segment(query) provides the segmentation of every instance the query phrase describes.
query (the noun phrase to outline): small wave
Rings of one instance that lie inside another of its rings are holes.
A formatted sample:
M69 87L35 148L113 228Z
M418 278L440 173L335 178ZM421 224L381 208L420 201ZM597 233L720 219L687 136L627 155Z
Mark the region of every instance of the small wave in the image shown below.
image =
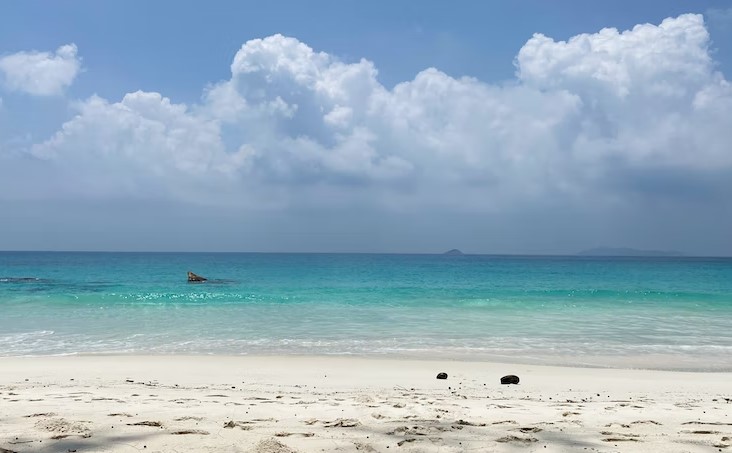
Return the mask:
M16 339L21 340L52 335L55 333L53 330L41 330L37 331L23 332L1 336L0 337L0 341L8 341L12 339Z
M55 332L51 330L42 330L38 331L22 332L0 335L0 345L2 345L0 352L3 355L16 355L16 353L25 351L44 350L44 346L54 341L53 338Z
M35 277L0 277L0 283L35 283L44 281L45 280Z
M205 283L209 285L227 285L238 284L239 282L235 280L227 279L210 279L205 282Z

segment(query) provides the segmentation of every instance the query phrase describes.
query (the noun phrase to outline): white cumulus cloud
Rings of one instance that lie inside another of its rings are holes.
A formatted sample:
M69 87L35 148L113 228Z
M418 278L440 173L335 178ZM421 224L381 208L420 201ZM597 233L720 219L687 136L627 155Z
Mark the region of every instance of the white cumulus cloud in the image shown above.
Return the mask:
M120 102L112 103L97 96L76 104L78 114L50 139L31 148L32 155L55 167L69 179L59 189L60 193L82 195L91 193L93 197L156 197L171 195L184 198L192 196L185 190L195 187L217 184L219 178L225 178L238 168L241 160L236 152L224 152L217 121L192 114L185 105L175 104L158 93L137 91L126 95Z
M81 68L81 63L77 55L77 48L75 44L69 44L59 47L54 53L48 52L20 52L0 57L0 72L5 87L10 90L41 96L58 95L71 85Z
M264 191L287 202L318 203L326 192L341 200L363 199L367 187L373 203L397 206L453 206L479 210L549 199L588 203L609 202L630 191L649 197L664 196L664 187L702 185L713 190L729 190L728 185L718 186L720 172L732 172L732 129L727 125L732 111L732 87L716 67L709 50L709 37L701 14L665 19L660 25L644 24L625 31L610 29L577 36L563 42L538 34L529 39L515 58L517 80L497 85L467 77L455 78L431 67L389 90L379 83L375 64L365 59L350 63L314 49L294 38L277 35L246 42L233 59L230 78L207 87L199 105L177 105L158 93L131 92L118 103L94 97L78 104L78 114L48 140L33 147L34 156L58 162L81 175L74 183L94 188L95 193L148 190L185 198L194 190L224 190L250 200L252 191Z

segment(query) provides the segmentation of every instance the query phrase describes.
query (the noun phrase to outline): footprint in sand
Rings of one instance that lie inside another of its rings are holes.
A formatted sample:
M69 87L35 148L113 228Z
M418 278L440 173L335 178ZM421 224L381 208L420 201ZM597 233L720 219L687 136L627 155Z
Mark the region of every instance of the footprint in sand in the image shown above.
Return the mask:
M231 420L233 421L229 421L224 424L224 428L231 429L237 427L241 429L242 430L246 430L246 431L250 430L254 427L250 425L254 423L250 421L235 421Z
M542 429L537 427L521 427L513 429L524 433L537 433L542 431Z
M188 435L192 434L199 435L209 435L209 432L202 430L192 429L194 430L180 430L171 432L171 434L176 435Z
M503 443L518 443L527 445L531 443L538 442L538 439L531 437L526 438L510 435L496 439L496 442Z
M275 439L269 439L261 441L256 445L252 451L252 453L297 453L297 451L280 442Z
M360 442L355 442L354 445L357 451L361 451L370 453L374 453L378 451L369 444L359 443ZM2 451L0 451L0 453L2 453Z
M55 417L57 414L53 412L50 412L46 413L37 413L24 416L24 418L43 417Z
M640 420L638 421L634 421L630 423L633 424L647 424L660 425L662 424L653 420Z
M400 434L405 435L410 435L425 436L428 434L422 431L422 428L415 426L411 428L407 426L396 427L393 431L388 432L385 434L390 435Z
M618 422L615 422L605 425L605 427L612 428L610 427L617 426L623 428L630 428L630 425L628 424L623 424ZM633 422L636 423L638 422Z
M602 431L600 434L604 436L620 436L634 438L640 437L639 435L630 433L618 433L607 431Z
M157 421L139 421L141 422L129 423L126 425L131 426L143 426L156 427L163 428L163 424L161 422Z
M602 441L607 442L639 442L640 435L629 433L617 433L604 431L600 434L604 436L608 436L610 437L603 438Z
M203 420L203 417L191 416L183 416L185 417L180 417L173 420L176 421L199 421L199 422Z
M84 438L88 438L92 436L92 431L86 426L92 422L85 421L70 421L63 418L49 418L51 419L39 420L35 425L36 428L53 433L52 439L60 439L71 436L78 436Z
M306 433L301 433L283 432L279 432L274 434L274 436L279 437L299 436L306 437L314 437L315 433L308 432Z
M476 423L460 419L455 422L455 424L459 425L468 426L482 427L486 426L486 423Z
M323 426L328 428L335 427L341 427L345 428L354 427L361 425L359 421L355 419L338 419L328 422L323 422Z
M689 422L685 422L681 424L684 425L690 425L694 424L701 425L724 426L732 426L732 423L716 422L707 422L695 421L691 421Z

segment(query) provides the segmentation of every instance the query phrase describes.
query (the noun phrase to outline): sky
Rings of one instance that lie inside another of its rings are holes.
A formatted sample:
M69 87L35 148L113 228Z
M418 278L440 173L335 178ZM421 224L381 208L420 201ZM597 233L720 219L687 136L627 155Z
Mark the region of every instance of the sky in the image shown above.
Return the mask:
M569 254L598 246L680 251L689 255L732 256L732 4L728 0L611 2L521 0L488 2L284 1L259 2L31 1L0 3L0 250L340 252L437 253L456 247L467 253L524 254Z

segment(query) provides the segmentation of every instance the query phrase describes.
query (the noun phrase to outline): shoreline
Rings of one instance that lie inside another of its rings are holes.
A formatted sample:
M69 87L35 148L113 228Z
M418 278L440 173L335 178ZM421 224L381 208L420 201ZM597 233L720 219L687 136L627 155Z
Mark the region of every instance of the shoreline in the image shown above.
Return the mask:
M232 359L308 359L312 360L325 359L381 360L387 361L466 363L500 364L508 366L527 366L584 369L610 370L648 371L703 373L732 373L732 360L728 359L728 363L718 363L722 357L712 356L697 356L664 354L627 356L591 356L583 355L583 361L578 361L574 356L564 355L551 356L542 360L532 356L518 356L510 357L500 354L489 355L481 354L450 355L438 352L430 354L402 353L343 353L323 354L281 353L264 354L258 353L176 353L164 352L156 353L146 352L75 352L70 353L6 356L0 355L0 362L12 359L49 359L69 357L95 357L99 358L130 357L170 357L189 359L218 357Z
M427 452L494 451L715 451L732 447L732 373L585 368L465 361L313 356L274 356L87 355L55 357L5 357L0 360L0 402L0 451L24 452L87 451L221 451L282 453L320 451L402 451ZM518 374L520 385L500 385L501 375ZM438 372L447 372L447 380L435 379Z

